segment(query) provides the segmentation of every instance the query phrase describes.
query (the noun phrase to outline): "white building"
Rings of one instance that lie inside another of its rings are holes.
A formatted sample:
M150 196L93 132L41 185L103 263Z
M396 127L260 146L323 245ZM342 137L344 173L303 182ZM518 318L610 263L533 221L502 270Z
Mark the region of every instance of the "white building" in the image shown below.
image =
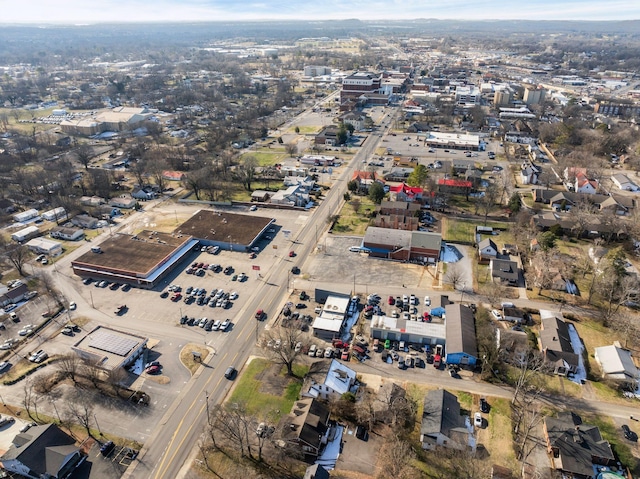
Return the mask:
M638 187L624 174L619 173L615 174L611 177L613 183L621 190L628 191L637 191Z
M37 217L39 214L37 210L35 209L30 209L23 212L17 213L13 215L14 220L17 222L24 222Z
M345 365L334 359L330 361L317 361L312 364L305 378L305 383L301 397L309 397L318 398L326 400L333 396L337 398L341 397L345 393L355 391L356 377L356 372Z
M37 254L45 254L49 256L54 257L60 255L63 251L62 244L56 241L44 238L33 238L26 243L26 246L32 251Z
M621 348L619 344L612 345L595 348L594 357L601 367L603 377L619 381L623 381L635 383L640 379L640 373L633 360L630 351Z
M52 221L65 220L68 218L66 211L63 207L58 207L51 210L47 211L42 214L42 218L48 221Z
M11 235L12 240L21 243L27 240L36 236L40 233L39 229L35 226L29 226L16 232Z
M345 320L349 311L350 302L350 298L346 296L329 295L326 300L322 310L320 316L316 317L312 325L314 336L324 339L329 340L340 337Z

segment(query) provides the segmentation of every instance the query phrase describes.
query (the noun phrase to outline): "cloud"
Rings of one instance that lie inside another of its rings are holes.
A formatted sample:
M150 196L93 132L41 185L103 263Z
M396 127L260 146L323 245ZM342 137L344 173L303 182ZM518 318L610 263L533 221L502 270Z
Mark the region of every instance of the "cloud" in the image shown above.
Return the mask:
M422 18L434 18L468 20L500 19L547 20L627 20L640 18L640 2L625 0L596 1L592 0L541 0L526 3L502 0L450 0L446 2L427 2L423 0L350 0L326 0L319 2L303 2L292 0L192 0L104 0L100 2L88 2L84 0L27 0L19 3L0 0L3 11L1 23L155 22L164 21L214 21L290 19L332 19L359 18L365 20L384 20Z

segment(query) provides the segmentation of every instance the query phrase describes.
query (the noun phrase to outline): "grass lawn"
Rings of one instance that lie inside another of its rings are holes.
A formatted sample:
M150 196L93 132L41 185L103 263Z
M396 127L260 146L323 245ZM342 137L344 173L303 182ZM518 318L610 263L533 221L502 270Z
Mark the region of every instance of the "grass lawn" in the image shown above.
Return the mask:
M277 163L281 163L283 160L289 156L282 149L278 149L274 148L273 150L266 149L262 149L258 151L252 151L244 153L242 156L243 159L249 156L255 157L261 167L273 165Z
M298 126L299 131L297 132L302 135L309 134L315 134L319 132L322 127L323 126ZM296 133L295 128L297 127L292 127L287 130L287 133Z
M280 378L287 373L281 371L277 379L286 382L285 389L278 394L269 394L262 391L263 381L259 377L267 377L271 374L267 370L273 364L265 359L253 359L238 378L229 402L239 402L245 404L249 414L265 413L269 410L274 411L278 419L283 415L289 413L294 402L298 398L302 383L301 379L293 378ZM298 378L302 377L308 368L297 364L294 368L294 372Z
M511 432L512 428L510 400L502 398L488 398L487 400L491 407L488 415L485 415L488 424L487 428L480 431L478 439L480 443L486 447L490 454L490 460L495 464L499 464L509 468L516 473L518 465L513 447ZM475 404L479 404L479 397L478 397Z
M357 214L350 202L346 202L339 214L340 218L334 226L332 230L333 234L346 234L350 235L363 236L369 223L368 213L374 211L376 206L368 197L351 197L360 201L360 206Z
M476 226L485 226L503 230L508 228L510 224L506 222L494 221L488 221L485 225L483 220L464 220L447 217L442 217L442 222L443 240L454 242L468 242L475 243L475 230ZM498 236L493 237L493 241L501 245L505 243L513 243L513 236L506 231L500 231Z

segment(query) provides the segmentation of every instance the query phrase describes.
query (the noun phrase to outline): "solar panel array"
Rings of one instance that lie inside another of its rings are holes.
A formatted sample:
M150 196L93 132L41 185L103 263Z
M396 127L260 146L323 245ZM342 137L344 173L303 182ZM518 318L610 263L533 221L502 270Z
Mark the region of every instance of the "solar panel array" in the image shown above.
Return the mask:
M96 331L91 336L90 342L89 346L93 348L124 357L128 355L139 343L138 340L119 335L106 331Z

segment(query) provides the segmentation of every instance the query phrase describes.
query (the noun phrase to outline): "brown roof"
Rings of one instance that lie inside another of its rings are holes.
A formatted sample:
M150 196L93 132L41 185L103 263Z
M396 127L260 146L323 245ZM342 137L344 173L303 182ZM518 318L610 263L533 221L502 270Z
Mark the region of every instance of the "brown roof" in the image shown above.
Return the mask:
M268 225L275 221L274 219L265 217L232 213L225 211L199 210L188 220L176 229L174 233L187 234L199 239L224 243L225 242L231 242L235 244L248 245L252 244L256 239Z
M162 261L172 255L181 247L190 240L191 236L155 232L145 230L136 235L118 234L110 237L99 245L103 254L87 252L71 263L75 266L86 265L103 269L115 270L121 272L145 277Z

